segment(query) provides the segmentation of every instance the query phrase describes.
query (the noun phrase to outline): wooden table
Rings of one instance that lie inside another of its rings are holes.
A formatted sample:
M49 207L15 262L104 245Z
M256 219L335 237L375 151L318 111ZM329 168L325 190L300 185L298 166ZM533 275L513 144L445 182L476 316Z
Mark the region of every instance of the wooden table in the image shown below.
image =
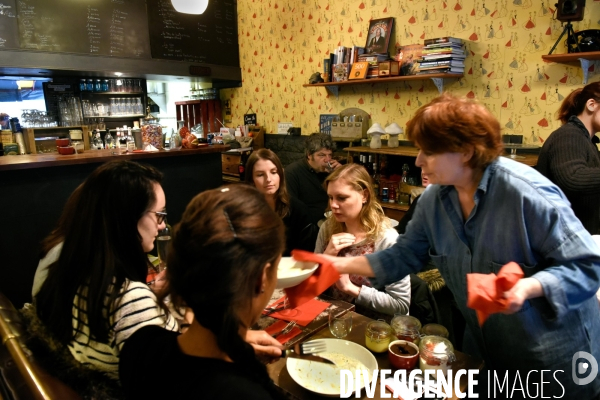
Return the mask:
M280 387L290 398L302 400L322 399L324 397L309 391L300 386L292 379L287 370L286 365L286 359L281 359L276 362L268 365L267 368L270 376L278 387ZM353 320L353 327L351 332L345 339L359 344L364 346L366 325L373 320L360 314L351 311ZM453 370L464 369L481 369L483 366L483 362L459 351L455 351L457 360L453 365ZM394 370L389 361L387 352L383 353L373 353L377 361L379 370L390 369ZM324 327L310 335L305 336L305 339L334 338L331 334L328 328ZM467 385L467 378L464 374L460 379L461 385L461 389L464 393ZM381 399L380 394L379 384L377 381L373 399ZM367 399L365 391L362 391L362 398ZM354 392L351 397L354 398ZM452 400L457 397L451 397Z

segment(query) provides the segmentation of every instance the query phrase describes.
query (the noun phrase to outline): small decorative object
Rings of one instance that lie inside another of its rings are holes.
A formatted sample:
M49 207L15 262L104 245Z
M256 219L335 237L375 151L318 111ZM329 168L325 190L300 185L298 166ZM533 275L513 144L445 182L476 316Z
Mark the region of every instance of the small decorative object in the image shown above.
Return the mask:
M393 122L385 128L385 132L389 135L388 143L388 147L398 147L399 145L398 135L403 133L403 130L397 123Z
M381 135L386 133L379 123L375 122L369 129L367 133L371 135L371 139L370 146L371 148L376 149L381 148L382 144L381 141Z
M365 47L368 53L387 53L393 26L394 18L384 18L370 21Z
M378 73L379 77L394 76L398 76L399 74L399 62L397 61L386 61L382 62L378 62Z
M316 72L312 74L309 79L309 84L313 84L325 82L321 76L320 72Z

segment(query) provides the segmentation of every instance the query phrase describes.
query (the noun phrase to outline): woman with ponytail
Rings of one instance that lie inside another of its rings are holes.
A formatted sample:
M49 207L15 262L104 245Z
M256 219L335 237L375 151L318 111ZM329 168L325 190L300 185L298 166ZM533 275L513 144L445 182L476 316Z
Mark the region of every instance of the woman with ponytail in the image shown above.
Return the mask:
M565 98L558 111L558 118L563 124L560 128L553 132L544 143L538 159L537 170L561 188L570 202L573 210L584 226L592 234L600 234L600 158L596 144L598 140L595 136L595 132L600 132L600 82L595 82L575 90Z
M258 190L248 185L235 185L204 192L196 196L187 207L180 222L174 229L172 248L168 255L167 288L175 305L189 307L195 315L189 329L180 335L161 328L144 327L130 337L122 351L119 366L121 383L129 398L176 398L199 397L210 399L216 398L274 399L280 397L267 373L266 367L257 360L254 348L248 343L274 345L276 340L249 329L259 318L275 287L278 266L285 243L284 227L281 219L266 202L265 198ZM156 375L159 379L155 381L148 380Z

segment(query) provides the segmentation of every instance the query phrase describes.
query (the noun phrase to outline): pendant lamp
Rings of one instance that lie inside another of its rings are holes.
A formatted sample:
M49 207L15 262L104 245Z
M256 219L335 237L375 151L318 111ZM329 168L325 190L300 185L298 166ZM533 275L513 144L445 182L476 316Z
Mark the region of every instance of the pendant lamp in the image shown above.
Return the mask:
M171 0L173 6L177 12L189 14L203 14L206 9L208 5L208 0Z

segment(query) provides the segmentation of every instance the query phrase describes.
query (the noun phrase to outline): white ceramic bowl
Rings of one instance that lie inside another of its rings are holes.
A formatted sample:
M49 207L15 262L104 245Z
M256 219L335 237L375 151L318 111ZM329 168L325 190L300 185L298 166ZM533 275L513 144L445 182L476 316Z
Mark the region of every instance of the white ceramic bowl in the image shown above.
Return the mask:
M296 286L312 275L319 265L315 263L309 263L310 268L304 269L297 265L299 262L291 257L282 257L278 267L276 288L281 289Z
M342 366L334 365L294 358L287 358L286 363L287 369L293 380L301 386L310 391L323 395L340 397L340 369L348 369L348 366ZM327 353L335 353L340 354L354 361L358 361L368 368L370 377L372 376L372 372L378 368L377 362L373 354L363 346L346 340L338 339L319 339L327 342ZM361 378L360 386L364 388L364 380ZM355 367L350 367L354 374ZM354 393L354 387L351 392Z

